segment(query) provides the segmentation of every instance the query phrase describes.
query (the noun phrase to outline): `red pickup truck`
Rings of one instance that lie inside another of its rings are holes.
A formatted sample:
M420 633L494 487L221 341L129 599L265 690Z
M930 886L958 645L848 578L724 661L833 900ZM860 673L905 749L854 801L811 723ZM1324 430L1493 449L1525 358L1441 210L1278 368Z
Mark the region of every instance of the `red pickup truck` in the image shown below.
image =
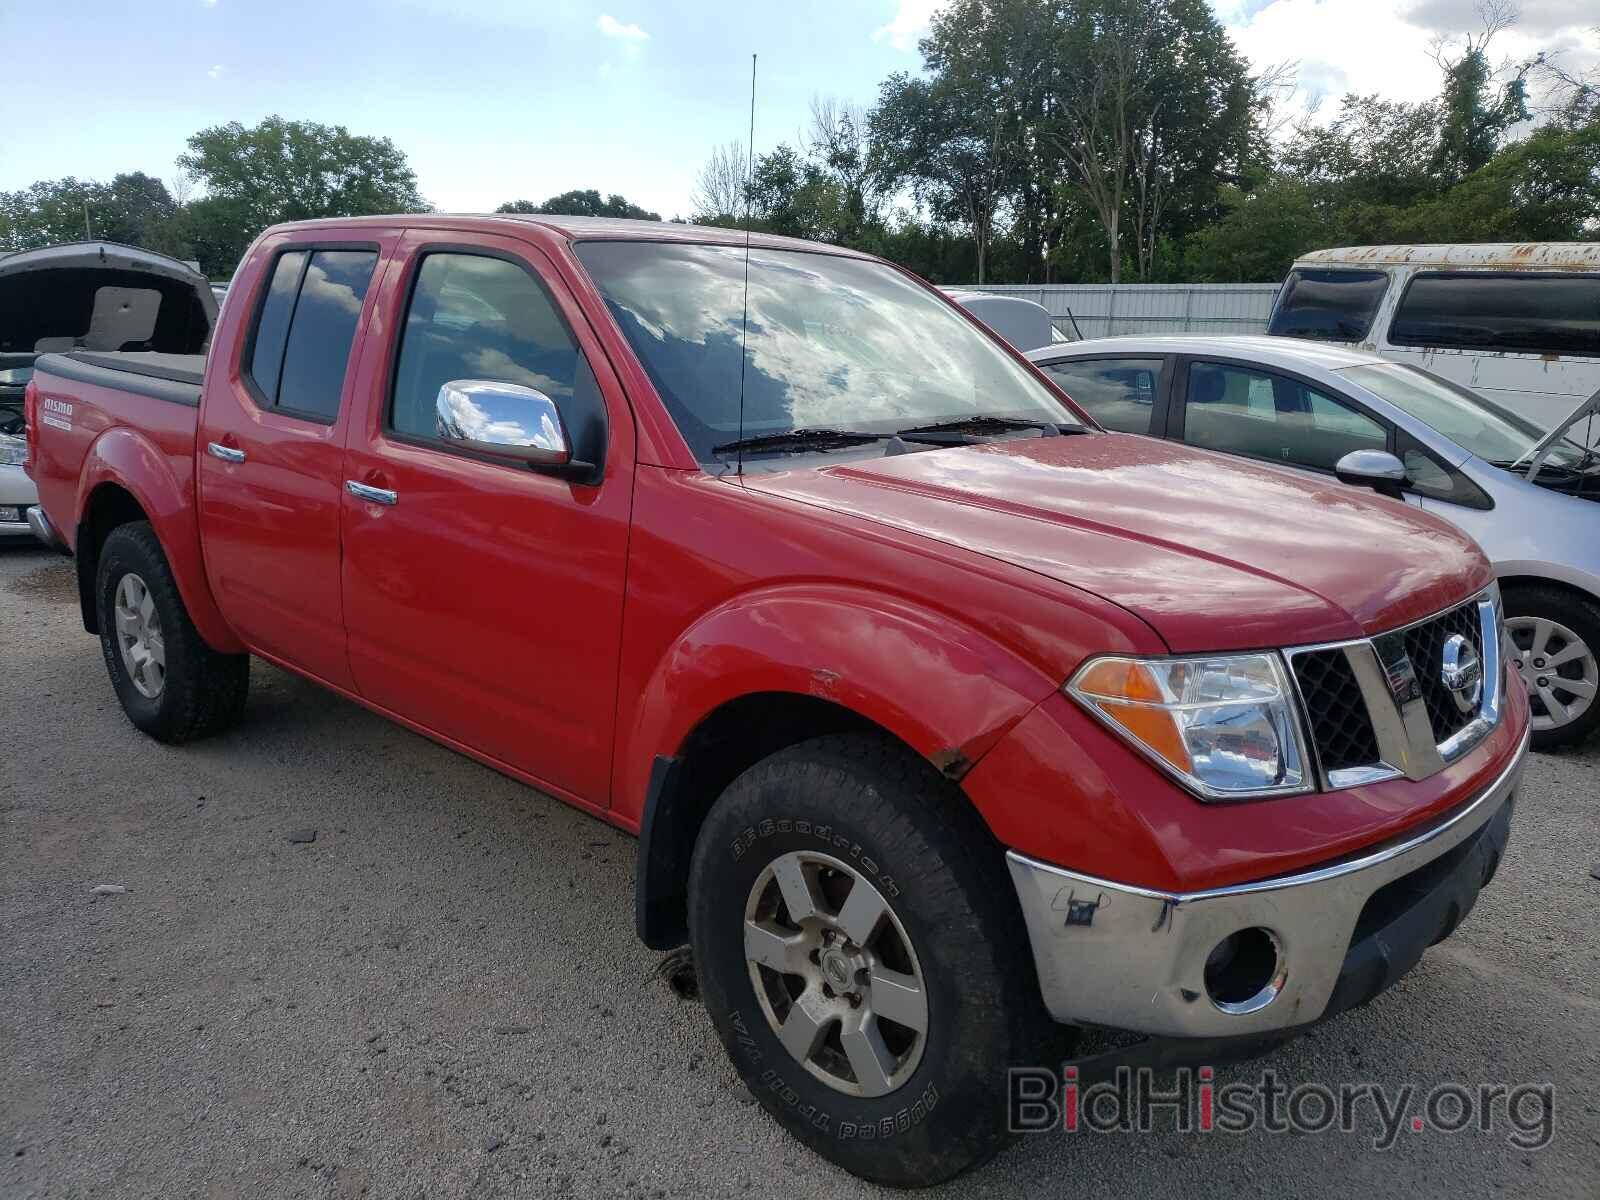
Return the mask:
M984 1160L1008 1140L1008 1069L1057 1062L1059 1027L1106 1026L1145 1034L1118 1061L1216 1060L1371 999L1456 926L1499 864L1528 737L1527 697L1501 655L1499 594L1483 554L1448 524L1396 502L1174 444L1103 431L1018 355L928 286L884 262L836 248L699 227L557 218L420 216L311 222L267 230L242 262L207 357L73 352L39 359L26 408L36 531L75 556L83 614L131 721L173 743L223 729L244 713L250 655L291 670L639 836L635 909L640 936L657 950L689 943L716 1032L761 1104L797 1137L851 1171L889 1184L929 1184Z

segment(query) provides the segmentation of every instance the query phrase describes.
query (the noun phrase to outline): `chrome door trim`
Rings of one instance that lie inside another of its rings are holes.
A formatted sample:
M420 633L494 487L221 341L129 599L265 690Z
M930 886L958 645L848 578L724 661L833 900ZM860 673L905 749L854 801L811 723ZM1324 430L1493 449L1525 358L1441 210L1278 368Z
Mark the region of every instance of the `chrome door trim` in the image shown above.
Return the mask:
M216 442L209 442L206 451L212 456L222 461L235 464L244 462L247 456L245 451L231 447L226 446Z

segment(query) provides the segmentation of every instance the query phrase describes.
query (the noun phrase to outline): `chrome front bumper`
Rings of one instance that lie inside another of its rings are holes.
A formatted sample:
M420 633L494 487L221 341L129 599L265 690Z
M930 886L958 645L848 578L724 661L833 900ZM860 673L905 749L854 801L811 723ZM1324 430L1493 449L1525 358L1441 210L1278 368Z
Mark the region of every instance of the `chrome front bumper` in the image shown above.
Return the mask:
M1379 889L1442 858L1485 829L1503 810L1518 785L1528 744L1526 735L1511 763L1478 796L1426 830L1368 853L1312 871L1184 895L1124 885L1041 863L1010 850L1006 858L1024 913L1047 1009L1062 1023L1100 1025L1161 1036L1206 1037L1259 1034L1316 1021L1329 1009L1364 909ZM1277 968L1268 986L1244 1003L1212 1001L1205 982L1206 962L1221 941L1237 931L1267 929L1278 950Z

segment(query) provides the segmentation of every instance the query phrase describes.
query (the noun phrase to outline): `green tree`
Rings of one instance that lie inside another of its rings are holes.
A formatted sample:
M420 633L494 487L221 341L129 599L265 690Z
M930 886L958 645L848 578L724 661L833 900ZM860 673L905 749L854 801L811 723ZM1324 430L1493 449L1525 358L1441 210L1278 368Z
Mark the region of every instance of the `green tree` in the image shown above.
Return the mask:
M1192 281L1222 283L1255 282L1282 279L1297 256L1317 245L1327 232L1305 183L1284 175L1270 180L1251 193L1232 188L1224 195L1225 216L1193 234L1186 249L1186 277Z
M13 251L85 239L92 236L106 236L93 216L104 204L109 189L102 183L69 177L58 180L40 180L26 188L0 194L0 244Z
M218 252L236 262L252 238L264 227L281 222L317 218L426 211L428 207L417 189L415 175L402 152L389 139L351 134L347 128L272 116L249 128L236 121L202 130L188 138L188 151L177 159L178 165L204 186L208 199L220 202L204 214L207 237L222 237Z
M1484 24L1480 32L1465 36L1459 57L1451 58L1452 43L1447 39L1435 44L1434 58L1444 77L1438 104L1441 119L1435 166L1436 174L1453 182L1487 165L1511 128L1529 119L1526 76L1537 66L1537 58L1511 71L1506 78L1498 80L1488 58L1487 49L1497 34L1515 24L1516 11L1497 0L1486 0L1480 11Z
M569 191L552 197L540 204L525 200L510 201L499 206L495 211L503 213L566 215L623 218L654 221L662 220L660 215L633 204L620 194L614 193L604 198L597 189Z
M889 174L903 182L940 225L965 228L974 246L974 275L978 283L985 282L990 246L1015 190L1022 147L1018 133L1002 110L984 111L977 97L985 83L966 77L922 79L898 72L883 83L871 125Z

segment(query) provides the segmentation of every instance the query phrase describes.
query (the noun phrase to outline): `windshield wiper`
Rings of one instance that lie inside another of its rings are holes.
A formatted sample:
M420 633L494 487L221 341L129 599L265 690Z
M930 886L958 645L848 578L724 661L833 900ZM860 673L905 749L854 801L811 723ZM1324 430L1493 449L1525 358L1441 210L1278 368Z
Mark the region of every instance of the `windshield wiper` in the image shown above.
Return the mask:
M886 434L825 428L801 428L781 432L755 436L713 446L712 453L718 455L730 452L758 452L772 450L822 451L861 445L883 440L893 435Z
M1014 431L1038 429L1044 437L1087 432L1085 426L986 414L980 414L899 430L895 436L905 440L922 440L921 435L936 434L965 434L977 436L989 436Z

